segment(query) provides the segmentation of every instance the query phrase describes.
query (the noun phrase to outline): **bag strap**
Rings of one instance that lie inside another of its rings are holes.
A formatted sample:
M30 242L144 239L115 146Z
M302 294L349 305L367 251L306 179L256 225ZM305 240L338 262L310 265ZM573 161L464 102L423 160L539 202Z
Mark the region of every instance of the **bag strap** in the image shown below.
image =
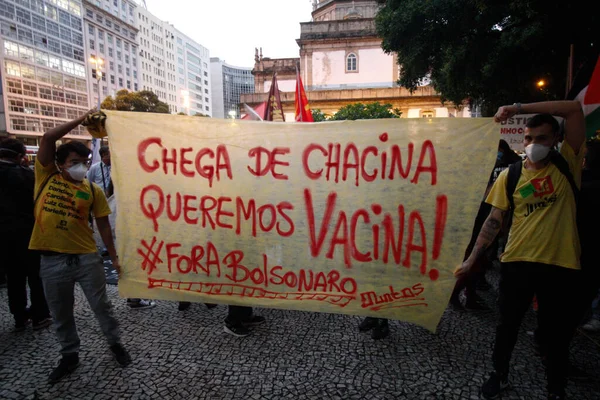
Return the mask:
M516 162L509 165L506 183L506 194L510 204L510 208L513 212L515 208L514 200L513 196L515 191L521 174L522 166L522 160Z
M551 151L550 156L550 160L565 177L568 181L570 185L574 195L576 204L578 203L580 191L577 186L575 182L574 178L570 170L568 163L565 159L559 152L555 151Z
M42 184L34 200L34 208L37 203L37 202L43 191L43 190L46 186L52 177L60 173L56 171L55 171L47 177L45 181Z

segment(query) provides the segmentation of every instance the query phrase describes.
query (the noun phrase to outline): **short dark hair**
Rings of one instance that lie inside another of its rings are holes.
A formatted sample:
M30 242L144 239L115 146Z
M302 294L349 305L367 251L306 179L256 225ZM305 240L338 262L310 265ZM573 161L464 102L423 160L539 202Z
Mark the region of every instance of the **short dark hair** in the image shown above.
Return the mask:
M64 164L70 153L75 153L82 157L87 157L91 154L91 150L84 144L80 142L76 141L72 141L67 143L60 145L56 152L56 160L58 164Z
M511 151L509 144L503 139L500 139L498 148L504 152L507 153Z
M15 158L19 155L26 155L26 148L24 144L20 141L16 139L12 138L6 138L0 141L0 157Z
M527 128L537 128L545 124L547 124L551 126L552 131L555 136L560 133L560 127L558 122L551 114L543 113L542 114L538 114L529 119L526 125Z
M109 147L107 146L102 146L101 148L100 146L99 152L100 156L103 156L110 153Z

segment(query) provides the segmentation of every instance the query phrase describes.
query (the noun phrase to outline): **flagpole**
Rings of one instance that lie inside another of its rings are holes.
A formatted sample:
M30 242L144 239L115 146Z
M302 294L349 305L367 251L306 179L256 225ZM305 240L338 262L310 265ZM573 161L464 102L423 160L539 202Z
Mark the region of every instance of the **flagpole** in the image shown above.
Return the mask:
M299 62L296 63L297 83L296 93L297 101L298 105L297 106L300 113L300 122L303 122L303 113L300 106L301 106L300 91L299 67L298 66Z

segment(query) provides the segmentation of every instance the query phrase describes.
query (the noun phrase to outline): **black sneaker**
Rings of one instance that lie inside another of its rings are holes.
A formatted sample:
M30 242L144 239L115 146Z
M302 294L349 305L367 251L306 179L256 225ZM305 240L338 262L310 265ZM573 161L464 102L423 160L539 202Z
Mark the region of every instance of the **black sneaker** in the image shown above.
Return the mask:
M191 305L191 302L179 302L178 309L180 311L184 311L188 309Z
M484 398L489 400L496 399L500 393L509 387L509 383L507 377L503 377L498 374L495 371L490 374L490 376L487 381L482 385L481 390L482 394Z
M359 325L358 327L359 331L363 332L368 331L374 328L378 325L378 319L373 317L367 317L363 319L363 320Z
M252 316L248 318L243 320L242 323L246 326L255 326L263 324L267 321L266 320L263 316L252 315Z
M135 310L152 308L156 305L154 301L142 299L141 300L134 302L128 302L128 304L130 308Z
M383 339L389 335L389 327L387 319L379 319L377 326L374 327L371 333L371 335L372 339L376 340Z
M131 362L131 358L130 356L123 346L119 343L110 346L110 348L113 353L117 362L123 367L128 366Z
M57 367L53 370L48 379L48 383L52 384L56 383L66 376L72 372L80 365L79 360L78 353L73 353L69 354L64 354Z
M225 321L224 331L227 333L237 337L244 337L249 336L250 332L246 326L240 322L232 323L226 322Z
M27 325L32 321L28 318L25 318L27 319L16 321L15 322L15 326L13 330L13 332L23 332L27 327Z
M45 328L51 326L53 321L51 317L47 317L39 321L34 321L32 325L34 331L40 330Z
M218 306L216 305L218 304L209 303L205 303L205 304L208 309L212 309Z

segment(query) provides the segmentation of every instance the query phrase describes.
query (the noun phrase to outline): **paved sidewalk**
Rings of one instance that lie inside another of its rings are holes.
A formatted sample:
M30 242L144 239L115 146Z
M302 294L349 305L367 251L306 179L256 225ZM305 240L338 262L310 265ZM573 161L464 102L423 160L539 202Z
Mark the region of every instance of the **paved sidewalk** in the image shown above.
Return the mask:
M256 310L268 319L267 324L256 328L251 336L240 339L224 334L222 324L226 311L225 305L209 311L203 304L194 304L186 312L178 312L177 303L158 301L157 307L147 310L130 310L118 295L116 286L108 287L123 334L123 339L134 360L128 368L120 368L113 359L80 289L76 293L76 320L82 342L81 365L71 376L53 386L46 384L47 376L59 358L57 341L50 328L37 332L12 333L13 321L8 309L6 289L0 289L0 399L233 399L246 400L275 399L479 399L479 387L489 371L492 340L494 336L495 312L465 313L447 309L436 335L411 324L391 321L391 336L381 341L373 341L368 333L359 333L357 329L360 318L340 315L266 309ZM542 365L535 355L527 331L535 327L534 317L530 312L514 353L511 375L513 387L501 399L545 399L545 380ZM600 343L600 335L586 337L578 335L572 344L572 358L577 366L595 375L594 379L569 384L569 399L600 399L600 348L593 342ZM492 307L495 293L491 291L483 294Z

